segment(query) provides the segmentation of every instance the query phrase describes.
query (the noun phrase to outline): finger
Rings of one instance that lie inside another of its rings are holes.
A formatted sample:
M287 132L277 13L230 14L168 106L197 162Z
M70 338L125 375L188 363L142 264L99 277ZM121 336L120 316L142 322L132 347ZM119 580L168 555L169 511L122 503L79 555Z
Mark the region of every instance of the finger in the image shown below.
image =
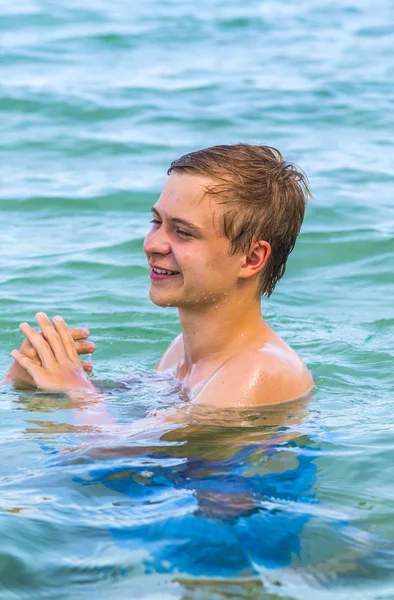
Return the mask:
M84 370L88 372L94 371L93 370L93 364L89 361L81 361L81 364Z
M22 350L22 346L20 350L25 356L26 356L35 362L40 364L41 366L41 361L36 351L31 347L30 349Z
M75 341L75 347L78 354L78 355L89 354L90 354L94 352L96 348L95 344L93 342L83 341Z
M41 362L39 357L37 353L33 347L32 346L29 340L25 337L21 346L19 350L21 352L26 356L35 362L39 363L41 366Z
M39 375L42 370L43 370L41 366L34 362L18 350L14 349L11 353L11 355L18 364L26 370L35 382L35 376Z
M68 362L68 357L61 338L59 334L45 313L40 312L36 314L36 320L40 328L45 339L49 345L56 359L59 363L64 364Z
M34 350L31 344L27 338L25 337L22 343L20 350L22 353L28 352L32 349Z
M90 336L90 332L88 329L84 328L70 328L69 330L74 340L77 341L86 339Z
M25 337L19 350L20 352L24 354L29 358L40 362L40 360L36 352L32 346L29 340Z
M43 367L46 368L54 364L55 358L51 349L44 337L34 329L27 323L23 323L20 325L20 329L30 342L33 347L36 351L41 361Z
M69 329L65 321L59 316L55 316L53 320L54 325L58 333L62 340L64 347L69 358L73 363L79 364L79 358L76 350L74 341L72 337Z

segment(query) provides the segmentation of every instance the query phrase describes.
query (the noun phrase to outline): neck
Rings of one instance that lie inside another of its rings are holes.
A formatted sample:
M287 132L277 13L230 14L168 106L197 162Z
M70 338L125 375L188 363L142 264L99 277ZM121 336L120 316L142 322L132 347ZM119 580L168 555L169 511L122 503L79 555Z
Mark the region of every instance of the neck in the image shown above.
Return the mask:
M179 308L179 317L183 335L184 355L184 370L190 373L194 366L205 358L224 360L243 347L266 327L262 317L260 299L248 303L242 298L235 301L223 301L197 310L193 308Z

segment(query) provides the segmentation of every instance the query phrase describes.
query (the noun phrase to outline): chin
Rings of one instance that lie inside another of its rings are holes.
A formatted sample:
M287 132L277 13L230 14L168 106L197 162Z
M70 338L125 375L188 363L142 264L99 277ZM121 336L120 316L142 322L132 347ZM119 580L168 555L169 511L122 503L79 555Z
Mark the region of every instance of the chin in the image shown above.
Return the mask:
M168 294L168 297L165 297L165 294L161 294L152 292L152 290L150 290L149 296L152 303L153 303L158 306L165 307L172 307L177 306L177 304L174 300L174 298L171 298Z

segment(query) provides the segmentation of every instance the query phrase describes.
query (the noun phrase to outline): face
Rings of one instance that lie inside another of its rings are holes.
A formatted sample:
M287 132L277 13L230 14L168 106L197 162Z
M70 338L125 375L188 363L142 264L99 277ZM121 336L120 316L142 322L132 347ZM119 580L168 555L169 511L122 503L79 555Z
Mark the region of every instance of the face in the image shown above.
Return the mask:
M209 195L203 196L206 188L214 183L210 178L173 172L167 179L162 192L152 211L152 226L144 242L144 248L151 270L150 298L156 305L196 308L218 303L236 289L243 257L229 255L229 241L222 232L222 208Z

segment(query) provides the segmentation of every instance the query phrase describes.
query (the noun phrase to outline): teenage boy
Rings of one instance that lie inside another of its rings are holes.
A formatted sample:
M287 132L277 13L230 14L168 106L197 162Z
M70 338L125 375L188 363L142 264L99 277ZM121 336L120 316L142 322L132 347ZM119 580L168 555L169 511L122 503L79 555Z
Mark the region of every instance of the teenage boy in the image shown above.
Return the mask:
M306 203L310 194L306 178L274 148L244 144L216 146L187 154L171 164L161 195L152 210L152 226L143 244L150 268L150 298L156 305L177 307L182 331L160 359L156 370L171 373L188 388L192 401L213 406L258 406L289 401L307 395L313 386L312 377L300 357L264 321L261 311L261 295L270 296L277 282L284 273L288 256L294 247L303 220ZM19 370L19 381L23 373L37 386L46 390L95 392L95 388L84 372L90 367L82 364L78 355L87 349L86 332L70 331L61 317L55 317L52 322L41 312L36 317L42 335L24 322L20 327L27 339L24 350L11 352L15 362L6 376L7 381L16 382L11 370Z

